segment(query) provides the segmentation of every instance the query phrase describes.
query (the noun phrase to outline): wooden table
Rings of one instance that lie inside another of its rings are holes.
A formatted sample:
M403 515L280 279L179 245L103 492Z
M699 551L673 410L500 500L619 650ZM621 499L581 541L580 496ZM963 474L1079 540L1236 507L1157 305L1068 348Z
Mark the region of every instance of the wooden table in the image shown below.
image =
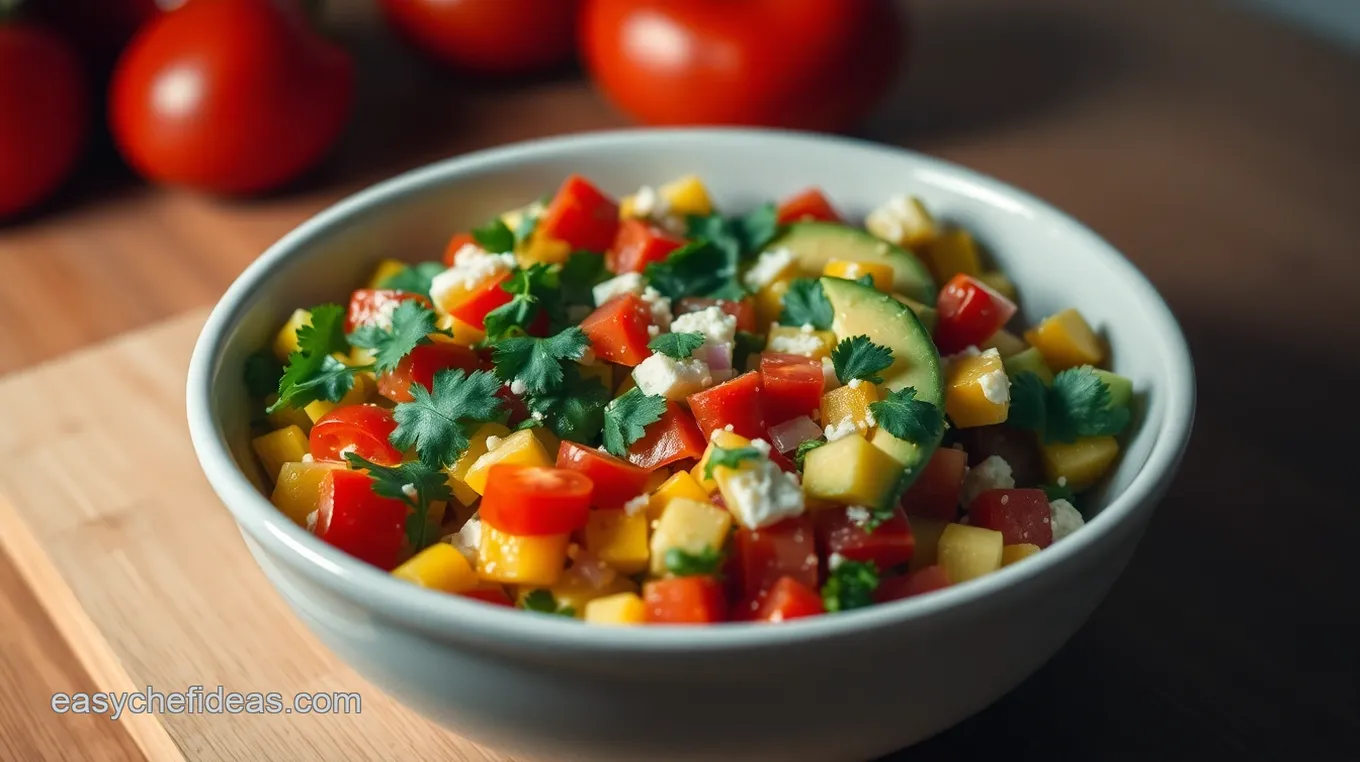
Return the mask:
M1027 758L1360 759L1360 619L1353 559L1360 542L1360 501L1350 480L1360 422L1360 313L1352 287L1360 278L1360 61L1281 26L1209 0L1149 3L1136 0L922 0L916 3L919 47L911 82L869 127L868 135L959 161L1036 192L1091 224L1142 267L1178 312L1196 357L1201 392L1196 434L1180 478L1155 518L1137 557L1088 625L1039 674L979 716L913 750L911 759L969 759L1002 753ZM359 114L330 164L291 190L253 202L224 202L140 186L122 171L99 164L42 215L0 230L0 374L22 368L211 302L250 259L303 218L356 187L434 158L536 135L620 125L621 121L574 77L503 87L469 84L433 72L393 48L362 3L336 3L335 23L358 53L363 71ZM53 715L47 708L51 693L95 688L9 559L0 555L0 760L142 759L120 725L100 718Z

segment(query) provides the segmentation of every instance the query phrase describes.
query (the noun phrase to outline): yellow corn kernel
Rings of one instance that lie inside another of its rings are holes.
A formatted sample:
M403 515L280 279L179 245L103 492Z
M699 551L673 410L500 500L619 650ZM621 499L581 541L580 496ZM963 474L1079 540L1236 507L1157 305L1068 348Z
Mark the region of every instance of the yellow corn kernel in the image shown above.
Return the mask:
M681 498L670 501L659 520L650 542L650 570L653 575L660 576L666 574L665 555L670 549L679 549L689 553L698 554L710 548L722 550L732 523L732 517L730 513L711 504Z
M1042 456L1048 481L1056 483L1065 478L1065 484L1074 491L1086 489L1104 476L1119 455L1119 445L1113 436L1079 438L1075 443L1054 443L1041 445Z
M877 388L871 383L856 379L847 384L823 394L821 405L821 420L825 427L835 427L842 430L852 425L858 432L866 436L874 424L868 405L878 400Z
M511 584L551 587L561 578L571 535L553 535L523 536L503 533L483 521L478 556L478 576L483 580Z
M656 192L667 203L670 213L682 217L690 215L708 215L712 213L713 207L710 197L705 187L696 175L687 175L659 187Z
M646 623L646 607L642 599L634 593L620 593L596 599L587 602L584 612L584 619L587 623L603 625L640 625Z
M309 310L297 309L292 314L276 335L272 347L274 355L282 362L286 362L290 354L299 351L299 347L297 333L298 329L305 325L311 325L311 314Z
M520 245L516 253L517 262L524 267L537 263L554 264L562 264L567 260L572 250L571 246L567 242L552 238L536 230L524 241Z
M649 556L648 536L649 520L644 512L629 514L622 510L592 510L585 531L585 547L599 559L623 574L635 574L646 569Z
M882 291L890 291L894 281L894 269L889 265L877 262L862 262L832 259L827 262L823 271L823 275L851 280L857 280L868 274L872 279L873 287Z
M289 406L284 406L267 415L268 422L274 429L281 429L290 426L297 426L305 432L310 432L312 421L303 410ZM267 405L273 405L278 399L278 394L270 394L265 401Z
M384 282L406 269L407 265L401 261L389 258L386 258L379 261L370 278L367 284L367 288L374 289L381 288Z
M951 523L945 527L940 537L938 547L938 561L944 568L951 582L957 584L996 571L1002 564L1004 538L1001 532L973 526Z
M1101 342L1082 315L1075 309L1068 308L1045 319L1034 328L1025 332L1025 339L1041 352L1048 366L1055 372L1082 365L1098 365L1102 362L1104 354Z
M791 281L787 279L776 279L758 290L754 296L757 326L767 326L777 322L783 310L783 299L788 290Z
M938 557L938 546L940 538L949 522L940 520L908 515L908 521L913 534L915 545L909 567L912 571L936 564Z
M577 368L583 378L597 378L606 390L614 387L613 378L613 366L608 362L597 362L591 363L579 363Z
M708 461L715 448L733 449L747 446L751 443L749 439L728 431L721 430L715 431L699 462L690 472L693 479L709 494L718 488L715 480L704 476Z
M882 206L872 211L865 220L866 229L874 236L900 246L913 247L926 245L935 240L939 233L939 229L935 221L919 198L912 196L895 196Z
M1007 566L1015 563L1039 552L1040 548L1037 545L1026 543L1021 544L1007 545L1003 546L1002 555L1002 567Z
M1003 272L996 270L988 270L976 275L977 279L985 285L1013 302L1017 301L1018 293L1013 281Z
M262 463L265 471L273 480L277 480L284 463L301 461L308 452L308 438L298 426L291 426L253 438L252 445Z
M444 331L451 332L451 336L437 333L431 335L432 340L448 342L464 346L471 346L480 342L486 338L484 331L449 314L442 314L436 323L436 327Z
M480 583L476 572L461 552L450 544L440 542L425 548L392 571L392 576L425 588L450 593L463 593L476 588Z
M1002 423L1008 418L1010 405L1009 382L999 353L994 350L989 350L977 356L956 358L950 361L946 373L945 405L948 416L960 429Z
M959 273L977 277L982 270L979 254L974 239L967 231L956 229L943 233L924 250L926 260L937 282L943 284Z
M1026 350L1028 346L1024 340L1004 328L999 330L982 343L979 348L983 350L995 348L1002 358L1009 358Z
M647 515L650 520L659 519L668 503L672 500L678 498L683 498L700 502L706 502L709 498L709 491L702 486L690 472L680 471L671 476L652 493L648 503Z
M835 334L831 331L805 331L796 326L772 326L768 334L766 351L799 355L817 359L828 356L837 343Z
M901 294L893 293L893 298L911 308L927 332L933 334L938 322L938 313L935 307L923 304Z
M626 577L618 576L608 583L597 587L588 579L568 568L557 583L548 589L559 608L571 608L575 617L581 618L590 601L615 594L636 593L638 589L636 584ZM532 588L522 589L522 595L532 592Z
M464 506L470 505L480 497L480 491L475 490L466 483L468 473L481 456L487 453L489 438L494 437L503 439L509 437L511 431L505 426L498 423L485 423L478 427L469 438L469 446L455 463L447 469L448 481L456 499Z
M276 483L270 499L275 506L298 526L307 527L307 516L319 507L321 481L329 471L345 468L341 464L324 462L285 462L279 472Z
M479 457L468 470L463 479L464 483L480 495L484 494L491 467L498 464L534 466L552 466L554 462L532 430L521 430L507 436L499 445Z
M803 487L807 496L843 505L878 506L889 498L902 472L902 466L890 455L873 445L860 434L850 434L806 453Z

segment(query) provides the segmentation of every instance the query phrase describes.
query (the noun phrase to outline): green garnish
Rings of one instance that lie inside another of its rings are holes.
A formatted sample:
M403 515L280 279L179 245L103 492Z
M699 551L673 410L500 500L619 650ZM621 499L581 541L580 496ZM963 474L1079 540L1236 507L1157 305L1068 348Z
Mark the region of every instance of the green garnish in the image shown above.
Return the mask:
M1007 422L1018 428L1040 431L1047 443L1071 443L1082 437L1111 436L1120 433L1130 422L1130 413L1126 406L1112 407L1109 386L1088 365L1064 370L1056 375L1051 386L1045 387L1037 375L1029 371L1021 372L1011 379L1011 408Z
M413 383L409 386L412 401L398 404L393 411L397 426L388 439L401 451L414 447L421 460L434 469L454 464L468 447L468 429L473 425L500 419L503 415L501 399L496 395L502 385L492 373L478 370L467 376L462 369L446 369L435 373L432 390L427 390L423 384Z
M667 409L665 397L645 394L635 387L609 403L604 407L603 440L606 450L617 457L626 457L628 447L645 436L647 426L658 421Z
M545 392L528 394L527 406L536 417L528 420L521 427L532 427L534 419L545 425L560 438L583 443L593 442L603 426L604 408L610 397L610 392L597 377L582 377L575 362L569 362L562 365L563 380L558 386Z
M720 294L730 296L737 272L735 260L729 258L722 248L703 238L691 242L670 253L665 261L648 263L645 270L645 276L651 286L664 296L676 300L689 296L714 296Z
M516 239L514 234L499 217L495 217L482 226L473 230L472 235L474 239L481 248L491 254L510 252L514 250Z
M1050 502L1061 499L1072 503L1075 499L1075 494L1073 490L1065 484L1045 484L1040 486L1047 498Z
M512 275L501 283L501 288L512 295L511 301L492 310L485 316L484 323L486 338L483 345L494 345L506 338L525 335L526 330L542 311L548 311L550 317L556 312L558 304L557 294L558 274L551 266L543 263L535 263L528 267L516 269Z
M935 405L917 398L916 388L908 386L896 391L889 392L884 399L870 403L869 408L879 426L893 437L922 445L932 442L943 432L944 418L941 409Z
M284 368L268 350L262 350L249 355L245 360L243 370L244 380L249 394L253 397L260 398L265 397L277 391Z
M783 309L779 317L779 324L787 326L795 326L812 325L815 330L830 330L834 316L834 309L826 297L818 280L807 278L798 278L791 281L788 289L783 298Z
M403 300L396 307L391 316L391 324L386 329L372 322L361 326L348 336L350 344L361 348L374 350L374 366L380 373L394 370L405 356L419 346L431 342L430 334L442 332L436 329L436 315L431 309L414 300Z
M381 289L388 289L420 294L429 297L433 278L447 269L442 262L420 262L406 267L381 281L377 287Z
M547 338L521 337L508 338L495 345L493 352L494 371L497 377L507 382L519 379L531 394L543 394L560 388L564 381L563 361L574 361L582 359L591 342L579 327L573 326Z
M705 341L704 333L697 332L683 332L681 333L667 333L661 334L651 340L647 345L652 351L660 353L675 359L682 359L689 358Z
M374 480L373 491L379 496L401 500L413 508L406 521L406 534L411 550L421 550L433 541L433 535L437 529L428 518L431 502L452 500L453 495L447 481L448 475L442 470L421 461L403 462L394 468L374 463L350 451L344 457L351 467L357 470L366 470Z
M547 614L574 617L576 613L572 607L559 607L555 598L549 590L540 588L531 591L523 596L520 602L520 607L524 610Z
M738 330L735 336L732 367L739 372L747 367L748 361L751 355L761 352L766 347L766 339L759 334Z
M797 468L801 471L804 467L805 458L808 452L828 444L827 440L823 439L809 439L799 444L795 452L794 461Z
M692 215L687 218L687 236L692 239L706 239L722 249L731 261L736 262L755 257L778 233L777 210L775 204L767 203L743 215L725 218L719 214Z
M348 354L350 348L343 331L344 309L336 304L325 304L312 309L310 324L302 326L297 331L298 351L290 354L287 366L279 379L277 401L266 410L270 414L283 407L301 408L317 400L339 402L353 387L355 374L372 368L369 366L349 366L333 357L333 353Z
M594 306L593 287L608 279L610 275L606 267L603 255L587 251L576 251L571 253L559 272L558 277L561 298L564 305L575 305Z
M883 383L883 378L878 374L892 365L893 361L892 351L887 347L875 344L865 335L843 338L833 349L830 355L837 376L842 384L849 384L852 380L859 379L873 383Z
M725 560L722 552L712 546L708 546L698 553L691 553L680 548L671 547L665 552L664 559L665 567L668 573L676 577L710 575L716 575Z
M764 457L765 453L756 447L747 445L742 447L730 448L714 447L709 456L704 472L704 479L713 479L713 469L718 466L737 468L743 461Z
M874 603L874 594L880 582L878 570L872 562L859 562L846 560L841 562L835 569L831 570L822 589L822 596L827 612L837 612L870 606Z

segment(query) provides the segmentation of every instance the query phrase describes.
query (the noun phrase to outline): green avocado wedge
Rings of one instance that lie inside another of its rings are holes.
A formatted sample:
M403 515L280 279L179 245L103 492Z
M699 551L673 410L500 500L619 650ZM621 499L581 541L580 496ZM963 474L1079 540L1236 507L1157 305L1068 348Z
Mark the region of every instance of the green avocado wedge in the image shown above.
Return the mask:
M802 222L788 225L784 232L767 245L765 249L787 248L796 255L801 273L808 278L820 276L828 262L834 259L857 262L883 263L892 267L894 274L894 292L929 306L936 303L936 287L927 267L910 251L882 240L863 230L832 222Z

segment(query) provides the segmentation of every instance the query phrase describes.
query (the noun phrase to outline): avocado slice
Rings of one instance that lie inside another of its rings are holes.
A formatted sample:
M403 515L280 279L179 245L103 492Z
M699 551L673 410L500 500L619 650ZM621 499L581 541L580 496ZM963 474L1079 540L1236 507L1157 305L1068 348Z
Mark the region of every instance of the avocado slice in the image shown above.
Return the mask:
M820 277L828 261L835 259L857 262L887 263L894 270L894 291L919 303L933 305L936 301L936 287L927 267L910 251L882 240L863 230L832 222L803 222L790 224L783 233L767 245L766 249L787 248L797 256L800 269L805 276Z
M916 388L916 398L934 405L944 411L944 383L938 351L929 333L911 308L888 295L856 282L838 278L825 277L820 280L824 292L834 311L832 329L839 340L863 334L873 342L892 349L894 363L882 373L885 388L894 392L909 386ZM877 429L871 442L903 465L905 482L900 489L910 485L939 444L941 436L930 442L908 442L892 436L882 429Z

